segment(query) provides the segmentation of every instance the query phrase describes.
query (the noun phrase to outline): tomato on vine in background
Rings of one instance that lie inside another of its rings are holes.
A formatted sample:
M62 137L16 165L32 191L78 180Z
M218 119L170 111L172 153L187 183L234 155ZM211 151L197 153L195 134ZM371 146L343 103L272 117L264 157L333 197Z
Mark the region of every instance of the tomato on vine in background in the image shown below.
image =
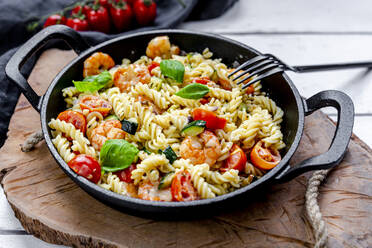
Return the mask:
M152 0L136 0L134 3L133 7L136 19L138 24L142 26L148 25L149 24L155 20L156 16L156 9L157 11L156 3Z
M74 29L74 30L81 31L88 31L89 29L89 25L85 17L85 15L83 15L79 17L77 16L73 16L68 18L66 24L68 26Z
M46 20L43 26L44 28L52 25L61 24L65 24L66 22L66 18L62 15L58 14L54 14L50 16L46 19Z
M110 29L110 19L108 11L106 8L100 5L99 0L96 0L93 5L87 13L87 19L91 30L97 31L105 33L109 33Z
M110 9L110 13L112 21L117 31L121 32L125 29L128 29L131 23L131 20L133 16L133 12L132 9L129 4L123 0L118 0L120 1L112 2Z

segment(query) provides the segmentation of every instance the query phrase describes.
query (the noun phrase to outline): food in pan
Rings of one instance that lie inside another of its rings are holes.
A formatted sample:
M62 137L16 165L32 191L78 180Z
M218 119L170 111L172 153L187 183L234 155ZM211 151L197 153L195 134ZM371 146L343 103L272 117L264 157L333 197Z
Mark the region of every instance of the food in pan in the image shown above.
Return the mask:
M261 177L280 162L281 158L279 151L285 147L280 125L284 111L262 91L260 82L255 83L244 90L227 76L234 68L229 68L219 59L215 59L207 47L201 54L196 52L184 53L177 46L171 44L168 36L159 36L150 41L146 50L146 55L133 62L125 58L117 66L111 56L98 51L84 61L83 81L73 81L74 86L63 89L62 93L68 108L49 122L53 137L53 143L61 156L76 173L106 189L127 196L156 201L187 201L210 198L225 194L247 185Z

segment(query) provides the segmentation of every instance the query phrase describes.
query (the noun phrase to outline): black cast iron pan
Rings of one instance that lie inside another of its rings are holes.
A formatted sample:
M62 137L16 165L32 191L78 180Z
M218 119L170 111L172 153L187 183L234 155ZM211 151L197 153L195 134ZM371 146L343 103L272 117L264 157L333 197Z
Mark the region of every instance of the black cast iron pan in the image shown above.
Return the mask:
M230 65L236 61L240 63L261 53L246 45L218 35L180 30L164 30L144 32L120 37L107 41L93 47L89 47L77 32L65 26L57 25L40 31L19 49L7 64L6 71L7 77L17 85L36 111L40 112L42 129L49 150L61 168L71 179L92 196L122 211L154 217L163 216L168 217L187 216L191 214L211 212L234 204L235 200L249 199L248 194L263 186L289 180L307 171L332 168L340 163L346 151L352 132L354 116L354 108L351 99L345 94L336 90L323 91L304 101L288 76L284 73L275 75L262 81L263 89L284 111L282 130L287 147L282 151L282 160L279 164L260 179L247 186L230 193L215 198L188 202L161 202L147 201L123 196L104 189L75 174L61 158L51 141L51 131L47 125L51 118L55 118L66 107L61 92L64 87L71 86L73 80L81 79L84 60L96 51L108 53L119 64L124 57L134 61L144 54L148 42L157 35L168 35L172 43L177 45L186 52L196 51L201 52L207 47L213 52L215 57L222 58L224 63ZM31 55L51 39L57 39L64 40L79 55L58 73L43 96L38 96L30 86L25 78L20 72L21 67ZM338 114L338 120L335 135L328 151L320 155L308 159L291 167L288 162L298 147L304 129L304 117L316 110L328 106L336 107Z

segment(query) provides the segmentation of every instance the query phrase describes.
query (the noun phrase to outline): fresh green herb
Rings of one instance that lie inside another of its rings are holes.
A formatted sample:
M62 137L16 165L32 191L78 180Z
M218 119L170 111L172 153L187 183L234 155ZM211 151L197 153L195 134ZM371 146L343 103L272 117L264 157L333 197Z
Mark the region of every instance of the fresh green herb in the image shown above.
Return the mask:
M138 127L138 123L125 120L124 120L121 122L122 126L122 130L123 130L128 133L134 135L136 132Z
M188 99L200 99L204 97L205 95L209 93L209 88L205 85L197 83L192 83L183 88L175 94L178 96Z
M160 64L161 73L165 76L171 78L175 80L179 83L183 83L184 74L185 70L184 65L180 62L176 60L162 60Z
M181 130L181 134L188 136L196 136L204 131L204 130L206 126L206 121L202 120L196 120L188 124Z
M102 168L106 171L113 172L124 169L128 167L137 160L137 157L139 150L132 144L123 139L108 139L104 144L101 149L100 154L100 163Z
M173 164L174 161L177 160L177 156L176 154L170 146L168 146L163 152L167 159L169 160L170 164Z
M83 81L73 81L74 84L78 91L83 92L92 92L97 91L106 86L112 81L112 77L110 73L107 71L103 71L103 72L97 75L85 77Z

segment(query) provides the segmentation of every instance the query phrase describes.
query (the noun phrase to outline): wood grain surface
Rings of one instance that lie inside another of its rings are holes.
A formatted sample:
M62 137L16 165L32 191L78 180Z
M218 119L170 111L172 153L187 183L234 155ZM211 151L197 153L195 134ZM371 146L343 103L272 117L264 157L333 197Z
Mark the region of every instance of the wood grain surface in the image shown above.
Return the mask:
M304 213L304 194L309 174L301 176L287 183L270 186L264 192L260 192L252 199L242 202L238 210L214 216L210 218L175 222L146 219L125 214L107 207L90 196L73 183L61 170L51 156L43 141L31 153L22 153L19 146L29 134L40 129L39 116L22 96L10 124L9 138L0 152L0 180L9 203L26 231L48 242L79 247L218 247L312 247L314 241L311 228ZM330 173L325 183L320 190L320 207L326 221L329 232L329 247L367 247L372 245L372 160L371 149L354 135L349 146L349 150L343 162ZM299 148L292 160L292 164L327 150L335 128L334 123L319 111L306 118L305 131ZM37 63L29 80L37 92L42 94L55 74L69 61L75 56L73 52L53 49L45 52Z

